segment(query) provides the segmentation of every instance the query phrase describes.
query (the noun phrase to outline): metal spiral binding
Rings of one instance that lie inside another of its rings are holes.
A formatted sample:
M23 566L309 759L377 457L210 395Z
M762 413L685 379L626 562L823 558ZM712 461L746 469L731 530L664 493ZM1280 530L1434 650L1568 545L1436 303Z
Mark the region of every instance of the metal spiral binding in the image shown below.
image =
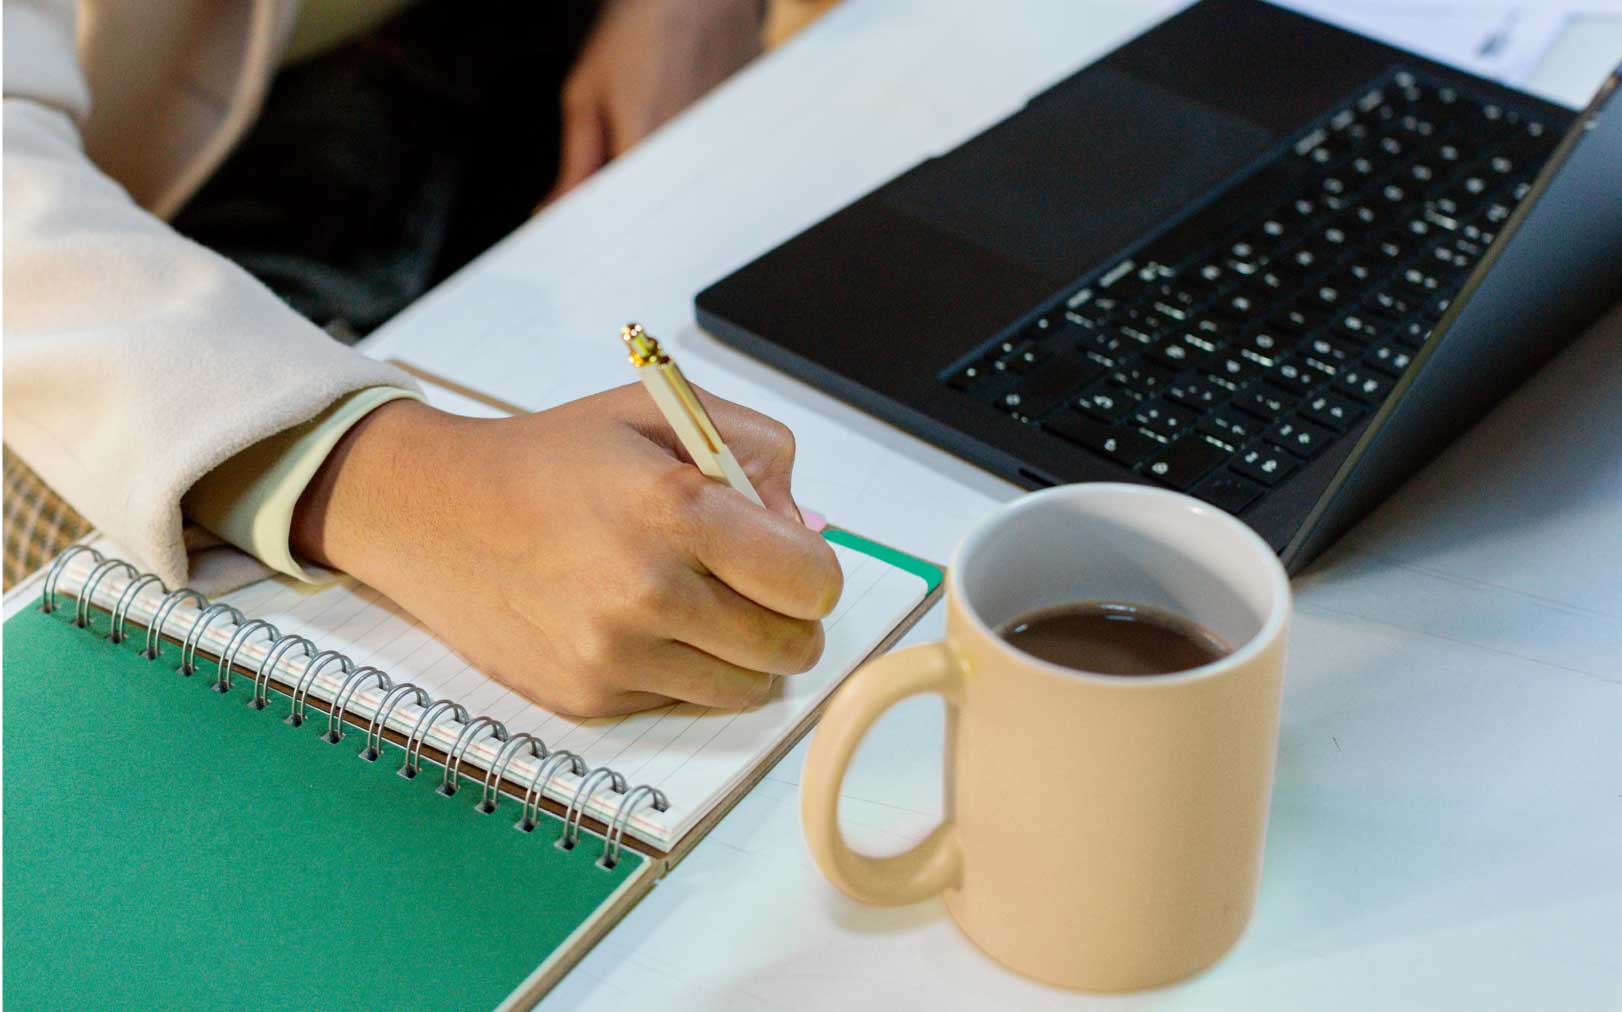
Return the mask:
M324 670L336 663L344 677L329 706L329 721L321 740L334 744L343 738L344 718L357 692L370 680L384 693L367 725L365 744L357 755L368 763L381 757L385 731L392 713L409 698L421 712L404 741L405 757L398 774L410 780L420 771L428 736L441 721L462 725L445 756L443 776L434 791L445 797L456 795L468 753L482 739L502 743L480 781L480 796L474 810L487 815L499 807L505 775L524 750L539 763L525 788L515 829L530 833L539 823L545 791L565 772L580 779L563 813L563 828L554 845L567 851L576 847L593 793L604 783L622 798L609 821L598 867L611 870L619 862L632 813L644 804L665 812L670 804L663 792L649 785L629 786L621 774L607 767L589 768L583 757L567 749L551 750L540 737L524 732L511 733L502 722L487 716L474 716L459 702L436 698L412 682L394 683L387 673L373 666L359 667L343 652L319 649L308 637L283 633L269 621L248 618L234 606L213 602L191 587L168 589L161 579L85 545L73 545L59 554L46 572L40 603L41 612L55 612L60 582L70 562L80 555L89 555L93 565L75 596L74 626L90 629L95 592L106 578L116 572L129 577L111 611L108 640L122 644L130 613L142 593L155 586L161 596L147 624L142 656L153 661L161 655L164 633L176 610L189 603L198 611L181 640L180 674L189 676L196 671L198 652L210 627L225 617L234 628L218 658L217 677L211 687L222 694L231 692L231 674L241 652L258 634L269 646L255 669L249 707L262 710L268 705L271 676L294 650L301 650L306 663L293 685L286 723L299 727L307 717L309 697Z
M246 616L239 610L230 605L215 603L203 608L188 630L182 644L181 660L179 672L188 677L195 672L196 652L202 636L213 621L223 615L230 617L233 623L239 627L247 621Z
M265 632L273 646L281 637L281 633L274 625L264 620L256 619L245 623L238 625L225 650L220 654L217 672L218 676L214 686L217 691L224 693L230 691L230 674L238 653L255 632Z
M644 784L632 789L621 802L609 823L604 850L598 863L610 870L617 864L622 847L623 837L632 812L639 802L647 802L657 811L668 811L669 803L665 794L657 788Z
M523 809L515 827L525 832L531 832L539 822L540 807L545 787L556 774L552 768L562 763L567 763L571 772L577 776L584 777L589 769L582 757L572 751L560 749L552 753L539 768L529 784L523 799Z
M545 760L549 752L544 742L539 738L526 732L520 732L509 737L486 773L481 790L481 798L475 809L484 814L494 813L499 803L501 781L509 765L522 746L528 743L533 759Z
M352 660L338 651L326 650L318 653L310 660L294 687L294 692L291 698L289 715L283 721L295 727L302 725L306 715L308 694L320 672L333 661L337 661L346 675L353 672L355 666Z
M190 588L179 588L165 595L148 624L144 654L150 661L155 659L161 654L162 640L162 632L171 613L183 603L189 600L195 600L199 609L208 607L209 602L202 594Z
M433 697L414 683L406 682L397 684L386 693L368 725L366 742L359 754L361 758L372 763L381 755L384 730L389 716L399 703L410 693L415 693L417 707L424 708L433 703Z
M608 767L599 767L592 770L583 777L565 813L564 826L556 845L561 849L570 850L577 844L580 826L584 817L585 805L589 802L597 782L606 777L611 790L620 794L626 794L627 784L623 776Z
M342 740L343 716L354 691L360 687L368 677L372 678L385 693L392 689L393 681L386 673L375 667L367 666L352 671L346 678L332 702L329 712L329 723L327 732L321 737L330 744L335 744Z
M70 561L79 554L87 552L98 565L105 560L100 552L85 545L73 545L58 554L47 572L42 591L41 610L48 614L54 612L56 605L56 594L61 575Z
M109 638L115 644L123 642L125 624L128 617L129 610L145 587L156 584L160 591L166 595L168 591L162 580L152 574L142 574L128 584L116 602L112 615Z
M420 767L420 756L427 731L433 724L438 715L450 710L452 720L465 725L471 721L471 714L459 703L448 700L437 700L425 708L407 738L405 759L398 771L399 775L409 780L415 777Z
M134 567L121 560L107 560L95 565L76 597L75 625L81 628L88 628L90 621L90 606L96 588L109 573L119 569L127 571L132 580L141 575Z
M285 654L295 647L303 647L307 668L319 650L311 640L296 634L290 634L278 638L272 645L256 670L253 694L248 704L252 709L261 710L269 704L268 695L270 676Z
M457 779L466 750L476 741L479 730L487 730L487 736L505 743L511 736L503 723L487 716L480 716L467 723L446 755L441 784L435 790L443 796L453 796L458 786Z

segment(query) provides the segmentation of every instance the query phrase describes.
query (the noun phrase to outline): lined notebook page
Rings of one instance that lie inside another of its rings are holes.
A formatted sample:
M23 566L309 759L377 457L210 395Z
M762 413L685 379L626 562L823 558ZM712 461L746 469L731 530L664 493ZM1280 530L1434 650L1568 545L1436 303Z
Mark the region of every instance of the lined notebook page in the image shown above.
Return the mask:
M546 711L476 671L395 604L372 589L346 579L317 588L282 577L263 581L221 598L248 618L270 621L282 634L306 636L320 649L345 653L357 667L374 666L397 682L413 682L437 698L458 701L474 716L492 716L513 733L527 732L541 738L550 750L567 749L581 755L591 767L612 767L633 787L643 783L664 790L671 804L665 813L639 806L628 822L631 834L668 849L734 786L920 603L928 590L922 579L852 549L834 545L845 576L843 597L825 624L826 648L820 663L808 673L780 679L769 701L749 711L726 711L681 704L615 718L577 720ZM348 711L369 718L382 706L384 692L371 680L352 686ZM223 618L198 631L202 652L217 658L237 628ZM149 587L130 608L130 627L136 635L153 617L162 595ZM501 742L483 736L466 748L466 762L485 770L498 759ZM345 673L335 663L321 670L310 691L328 701L341 691ZM277 680L296 685L310 665L299 650L290 650L277 662ZM622 797L604 786L591 795L587 811L605 823L615 815ZM239 647L238 663L253 670L266 658L270 641L262 633ZM549 779L545 794L567 805L573 798L581 780L565 771ZM179 606L164 623L169 634L183 640L200 615L196 608ZM442 750L454 745L463 725L438 718L424 737ZM96 586L95 601L110 610L129 580L111 572ZM60 590L70 598L84 582L92 561L82 555L63 574ZM389 726L409 734L423 712L407 700L390 712ZM525 751L507 767L507 779L527 784L542 764ZM363 735L353 728L335 747L360 749ZM170 644L163 655L171 668L178 662L180 649ZM213 677L214 666L202 665L198 676ZM322 726L327 717L311 711Z

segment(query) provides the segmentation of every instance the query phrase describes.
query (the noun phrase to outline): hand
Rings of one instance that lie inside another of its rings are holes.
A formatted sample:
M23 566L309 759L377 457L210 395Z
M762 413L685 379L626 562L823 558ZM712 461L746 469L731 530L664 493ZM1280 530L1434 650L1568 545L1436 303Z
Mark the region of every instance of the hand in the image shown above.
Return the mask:
M760 0L607 0L562 90L563 134L559 175L549 201L565 193L733 73L760 52Z
M789 490L794 441L784 426L744 407L700 394L767 506L763 510L729 487L705 477L689 461L644 390L633 384L528 416L491 420L452 416L415 401L393 401L372 412L346 434L300 500L292 528L294 552L352 574L397 601L483 672L555 712L590 716L631 711L678 700L733 709L764 699L775 676L804 672L817 661L824 644L821 622L839 598L843 577L830 547L803 526Z

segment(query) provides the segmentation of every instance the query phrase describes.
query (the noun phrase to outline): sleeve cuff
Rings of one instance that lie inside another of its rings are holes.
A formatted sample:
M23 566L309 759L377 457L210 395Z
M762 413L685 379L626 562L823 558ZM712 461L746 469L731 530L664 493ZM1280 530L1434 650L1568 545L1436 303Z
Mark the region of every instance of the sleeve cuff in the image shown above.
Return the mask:
M290 536L293 514L300 497L339 440L361 418L384 403L403 398L422 400L420 393L393 387L372 387L344 396L311 420L270 437L236 454L199 480L185 496L182 504L185 515L212 533L278 571L307 582L317 582L320 577L309 572L291 555Z

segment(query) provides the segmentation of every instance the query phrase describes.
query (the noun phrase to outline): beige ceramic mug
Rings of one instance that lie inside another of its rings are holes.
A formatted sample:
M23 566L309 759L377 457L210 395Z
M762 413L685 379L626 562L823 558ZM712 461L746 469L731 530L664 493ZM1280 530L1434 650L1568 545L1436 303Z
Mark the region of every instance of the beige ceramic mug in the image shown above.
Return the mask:
M1179 980L1208 966L1231 948L1246 927L1256 896L1277 742L1282 669L1290 607L1289 582L1273 551L1248 528L1223 512L1183 495L1136 485L1090 484L1054 488L1023 497L988 518L959 545L948 576L947 640L897 651L865 665L840 688L821 721L803 773L802 812L809 847L820 869L842 892L877 905L908 903L942 893L953 917L974 942L1010 968L1050 983L1096 991L1135 990ZM946 698L945 819L920 845L895 857L872 857L851 850L838 829L838 794L850 759L874 719L900 699L930 691ZM1101 675L1060 667L1013 648L993 631L1011 618L1042 607L1086 600L1117 600L1154 605L1191 618L1235 646L1232 654L1200 668L1158 676Z

